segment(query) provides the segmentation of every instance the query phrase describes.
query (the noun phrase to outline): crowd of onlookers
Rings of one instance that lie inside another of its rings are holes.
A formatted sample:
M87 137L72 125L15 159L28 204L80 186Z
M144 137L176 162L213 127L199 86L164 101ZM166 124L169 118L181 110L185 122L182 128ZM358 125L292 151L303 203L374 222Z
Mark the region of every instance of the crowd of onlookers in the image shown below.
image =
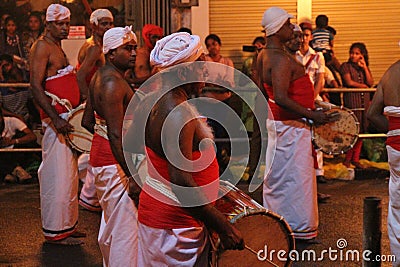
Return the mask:
M307 43L307 51L301 51L301 49L297 52L300 58L306 58L311 62L302 62L310 71L310 75L320 72L321 68L324 70L323 87L332 88L338 87L365 88L373 86L373 79L368 67L368 53L364 43L354 43L349 50L349 60L341 65L336 57L333 50L335 29L328 25L328 18L324 15L319 15L316 20L316 28L312 27L310 22L302 23L302 32L301 39L303 43ZM32 11L25 14L9 12L1 14L0 45L0 83L24 83L29 82L29 54L31 46L44 30L44 13L37 11ZM4 116L12 116L20 119L31 129L40 129L40 120L38 110L27 87L0 87L0 105ZM163 29L155 25L147 24L142 31L144 46L138 49L135 69L128 72L126 78L133 88L138 88L144 81L150 77L153 71L149 63L150 52L156 41L163 37ZM235 110L245 123L247 131L259 137L259 126L255 123L253 127L252 113L247 105L241 102L236 95L229 91L219 90L208 90L205 95L225 102ZM209 53L206 58L209 61L218 62L233 67L233 61L221 55L220 50L222 43L218 35L210 34L205 41L205 45ZM256 48L256 53L244 61L242 71L255 81L255 65L257 52L265 46L265 39L262 35L254 40L253 44ZM344 106L350 108L368 108L369 94L345 94ZM356 167L363 167L358 163L362 144L360 140L347 155L345 163L348 168L352 163ZM337 94L320 93L322 99L338 105L342 104ZM307 58L308 44L313 51L320 52L323 56L324 66L321 66L321 59ZM228 87L234 87L235 79L233 71L222 78ZM365 117L363 112L356 112L357 117L361 124L361 131L365 132L368 128L364 125ZM221 138L226 137L224 132L216 129L215 133ZM230 156L229 148L225 148L218 152ZM249 176L252 176L255 170L255 166L250 166ZM220 155L220 165L224 166L223 156ZM181 31L191 31L184 27ZM257 150L262 147L256 144ZM14 16L18 14L18 19ZM238 81L241 86L242 81ZM260 151L256 152L258 156Z
M0 64L1 68L0 79L0 83L24 83L29 82L29 54L30 48L36 39L40 36L44 29L42 13L35 11L26 16L26 26L20 25L14 16L10 14L2 14L1 19L0 42ZM28 124L31 128L40 123L37 114L37 110L34 105L28 88L24 87L0 87L0 101L3 111L6 116L14 116L21 119Z

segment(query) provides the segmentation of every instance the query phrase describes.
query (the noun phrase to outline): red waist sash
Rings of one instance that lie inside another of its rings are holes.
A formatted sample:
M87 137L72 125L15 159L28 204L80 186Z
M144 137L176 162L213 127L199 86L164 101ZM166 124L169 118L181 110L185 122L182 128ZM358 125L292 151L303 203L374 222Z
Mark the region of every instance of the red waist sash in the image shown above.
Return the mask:
M91 149L90 152L90 162L91 166L95 167L99 167L104 166L113 165L118 163L115 158L112 152L111 147L109 140L105 139L96 133L93 136ZM101 117L96 114L96 118L102 119Z
M400 136L388 136L386 142L386 144L390 146L395 149L400 151ZM389 131L392 130L400 129L400 117L398 117L388 116L389 124Z
M311 109L315 109L314 102L314 88L312 82L307 74L291 82L288 91L288 97L296 102L302 106ZM287 120L294 120L302 118L302 116L298 114L286 109L281 107L273 102L274 96L272 87L265 83L264 82L263 86L270 100L269 105L270 108L268 112L269 118L273 118L274 120L278 120L282 121Z
M63 76L46 81L45 87L45 91L46 91L57 96L61 99L68 99L74 109L76 107L80 104L80 92L75 73L70 73ZM59 114L63 113L68 112L68 109L64 106L58 103L54 107L57 113ZM47 118L48 116L41 108L40 113L41 119ZM52 100L49 96L49 102L52 102Z
M138 220L142 223L150 227L162 229L169 229L201 226L203 224L191 216L188 211L181 207L174 205L169 205L170 201L159 201L167 198L147 184L145 184L140 195L138 214ZM219 167L215 155L214 148L212 147L201 153L213 153L213 159L210 165L199 171L191 173L194 180L199 186L210 185L204 193L208 199L216 199L219 188ZM160 175L165 179L167 183L171 180L168 171L168 165L167 161L159 156L153 151L150 148L146 147L146 151L148 163L148 170L149 176L160 181ZM199 159L201 155L200 151L193 151L193 161Z

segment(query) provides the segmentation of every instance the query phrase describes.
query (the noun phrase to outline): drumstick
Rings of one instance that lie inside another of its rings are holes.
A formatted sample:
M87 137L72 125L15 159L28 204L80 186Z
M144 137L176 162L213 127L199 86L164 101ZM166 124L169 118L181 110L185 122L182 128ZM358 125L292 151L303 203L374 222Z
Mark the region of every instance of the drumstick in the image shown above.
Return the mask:
M357 136L358 134L351 133L340 131L335 131L336 134L338 134L346 136Z
M256 255L257 255L258 258L258 253L254 250L248 246L246 245L245 244L245 249L249 250L250 252ZM276 267L280 267L278 265L271 261L265 258L266 261L272 265Z

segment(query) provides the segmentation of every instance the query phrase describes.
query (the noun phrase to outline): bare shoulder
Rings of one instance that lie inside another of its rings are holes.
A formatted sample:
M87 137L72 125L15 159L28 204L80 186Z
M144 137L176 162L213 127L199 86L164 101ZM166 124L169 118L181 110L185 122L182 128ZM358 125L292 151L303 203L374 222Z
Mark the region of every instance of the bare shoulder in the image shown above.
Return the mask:
M87 49L88 53L90 50L90 52L101 53L102 51L102 50L101 46L94 43L90 43L87 45Z
M131 90L128 83L127 83L125 79L121 78L121 76L118 72L113 69L107 67L103 67L100 71L101 81L101 90L104 90L105 93L115 94L119 92L122 92L128 90L132 91Z
M32 51L31 54L35 54L40 53L41 55L46 54L50 54L51 48L48 42L46 42L43 38L39 38L32 46L31 51Z
M399 86L400 80L400 60L390 66L386 71L382 77L380 83L383 85L390 83L396 83L396 86L400 88ZM384 89L387 86L383 86Z

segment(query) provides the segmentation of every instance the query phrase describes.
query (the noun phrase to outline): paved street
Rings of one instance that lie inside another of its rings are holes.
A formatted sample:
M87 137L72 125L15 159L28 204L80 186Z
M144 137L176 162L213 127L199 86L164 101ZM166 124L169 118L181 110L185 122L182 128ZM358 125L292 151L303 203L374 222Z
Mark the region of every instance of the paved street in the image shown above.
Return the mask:
M81 231L86 231L88 235L85 239L85 245L78 247L68 247L45 244L41 232L39 198L39 187L37 182L30 184L0 184L0 210L1 214L0 221L0 266L78 266L87 267L102 266L101 254L97 244L97 234L100 215L80 209L79 227ZM341 237L348 243L345 249L362 251L363 199L368 196L374 196L382 198L382 254L386 255L390 254L386 226L387 206L388 202L387 191L387 181L382 177L362 180L346 181L332 181L327 184L319 184L319 192L331 194L332 198L326 204L320 204L320 233L316 244L305 245L298 243L297 248L300 252L305 249L314 250L318 253L325 249L337 249L337 242ZM332 261L326 256L322 262L297 262L292 266L361 266L361 262ZM261 189L250 195L257 201L261 201ZM265 229L260 229L260 234L271 234ZM239 186L244 192L246 189L246 183ZM382 263L382 266L390 266L390 263Z

